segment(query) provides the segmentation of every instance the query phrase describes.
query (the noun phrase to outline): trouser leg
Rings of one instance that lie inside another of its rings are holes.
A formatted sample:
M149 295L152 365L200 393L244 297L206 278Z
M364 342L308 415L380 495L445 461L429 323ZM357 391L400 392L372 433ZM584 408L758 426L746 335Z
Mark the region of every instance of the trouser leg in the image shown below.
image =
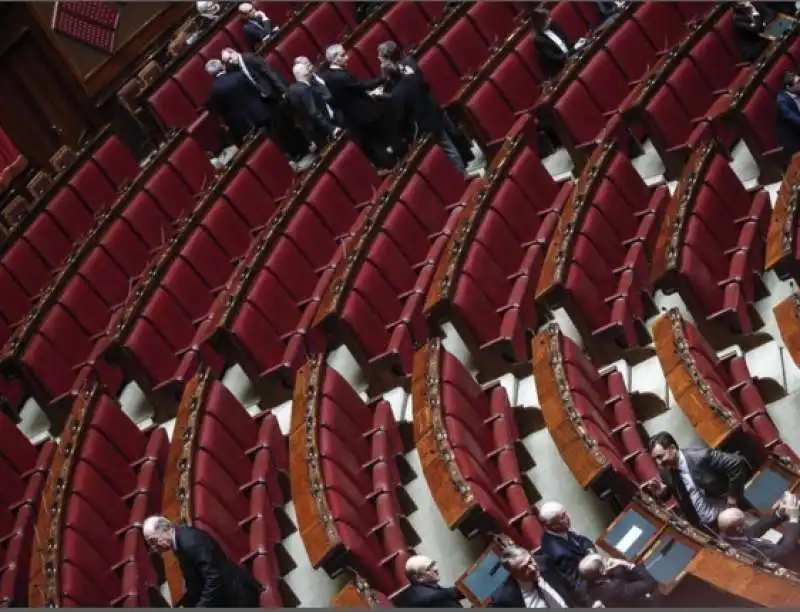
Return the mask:
M454 142L446 130L442 130L439 134L438 141L440 146L447 157L451 162L462 174L466 174L466 167L462 157Z

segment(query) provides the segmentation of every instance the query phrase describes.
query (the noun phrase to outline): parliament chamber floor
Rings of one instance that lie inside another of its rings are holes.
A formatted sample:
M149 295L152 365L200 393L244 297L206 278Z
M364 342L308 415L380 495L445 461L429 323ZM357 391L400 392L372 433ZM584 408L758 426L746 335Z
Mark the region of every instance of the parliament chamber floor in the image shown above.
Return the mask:
M190 3L170 31L196 27L178 52L151 54L109 95L124 115L39 164L12 127L6 128L0 226L0 397L0 603L11 606L147 606L177 601L184 589L176 558L153 559L141 534L142 521L153 514L204 528L263 585L262 606L388 606L406 587L405 561L414 553L436 559L443 583L462 586L477 607L497 580L487 568L501 541L536 549L543 531L536 507L555 499L568 509L575 529L612 555L647 563L670 605L792 606L800 604L800 574L758 560L694 528L641 487L659 472L648 450L648 435L667 430L684 446L743 452L754 470L744 494L759 511L800 486L800 157L791 158L779 143L776 100L785 71L800 70L800 25L789 15L775 14L757 59L742 60L730 2L628 2L604 17L595 2L543 3L569 39L583 41L560 70L548 75L536 51L533 2L380 2L359 16L350 2L254 2L278 28L254 48L289 82L298 55L318 62L334 42L346 46L350 71L363 80L380 75L377 45L392 39L414 56L436 99L488 160L480 175L464 178L431 134L419 136L389 174L380 173L345 129L318 151L312 165L300 172L272 138L251 132L236 149L226 148L225 132L206 102L212 79L204 67L225 48L251 51L234 3L204 22ZM108 2L85 2L96 10L85 18L102 39Z

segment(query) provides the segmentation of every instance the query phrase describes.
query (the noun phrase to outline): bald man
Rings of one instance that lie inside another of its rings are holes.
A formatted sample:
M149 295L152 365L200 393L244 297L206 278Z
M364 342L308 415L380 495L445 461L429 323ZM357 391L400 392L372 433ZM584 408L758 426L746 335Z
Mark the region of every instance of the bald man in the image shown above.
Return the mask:
M342 130L335 123L334 113L325 98L322 89L314 86L314 79L313 68L309 62L295 61L293 68L293 74L296 80L288 88L286 96L288 100L293 107L298 121L298 126L309 141L315 143L318 149L322 149L328 141L335 137Z
M251 576L249 572L229 559L214 538L204 530L183 525L175 525L163 516L152 516L145 519L142 529L144 539L150 551L156 554L162 554L169 550L173 551L179 562L185 585L185 595L172 607L260 607L261 585Z
M621 559L611 558L606 558L596 553L591 553L580 561L578 568L579 575L585 581L590 598L601 603L606 607L634 607L651 605L656 602L653 597L658 595L658 583L643 565L629 562Z
M579 575L578 566L581 559L591 552L596 552L594 543L588 538L574 532L571 528L571 520L569 514L564 506L558 502L549 501L542 504L538 512L539 519L545 528L542 538L540 551L546 555L551 561L555 570L561 577L566 586L572 590L569 596L570 607L585 607L591 605L586 589L586 585Z
M460 600L464 598L460 591L454 587L446 588L439 585L439 574L436 562L426 556L416 555L409 558L406 563L406 574L411 585L401 594L405 607L461 608Z
M738 508L728 508L722 511L718 518L718 526L720 535L730 544L763 560L785 563L790 555L795 552L800 536L800 504L794 495L787 497L777 504L773 513L760 519L751 525L747 525L746 514ZM780 542L776 544L762 537L766 531L783 523L787 525Z

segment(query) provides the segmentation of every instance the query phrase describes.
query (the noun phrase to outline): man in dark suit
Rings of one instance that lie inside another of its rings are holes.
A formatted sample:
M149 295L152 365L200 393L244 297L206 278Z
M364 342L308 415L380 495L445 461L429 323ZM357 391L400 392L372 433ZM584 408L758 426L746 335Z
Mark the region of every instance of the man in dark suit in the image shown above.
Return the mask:
M305 170L313 161L313 157L309 155L309 142L297 126L293 114L284 99L288 89L288 84L266 61L262 56L252 53L240 53L233 49L227 48L222 50L221 57L227 72L244 74L253 90L257 93L268 110L267 122L265 123L268 133L290 159L295 170Z
M761 518L754 523L748 526L745 513L737 508L728 508L721 513L718 519L719 533L730 544L763 560L785 563L796 550L800 536L800 505L796 496L788 495L776 505L775 510L769 515ZM779 542L775 543L762 537L768 530L776 527L781 524L786 524L786 528Z
M439 145L453 165L466 177L476 172L475 163L468 169L467 164L476 161L470 145L470 141L456 126L434 97L416 61L411 57L403 57L399 45L393 41L387 41L378 45L378 56L383 72L387 79L383 89L388 101L392 115L400 126L400 130L409 142L422 135L431 134L435 135Z
M278 30L278 29L264 12L256 10L251 3L247 2L239 5L238 10L242 20L244 21L243 30L244 35L253 48L257 48L260 44Z
M570 57L580 50L585 43L585 39L580 39L574 43L571 42L564 31L558 23L552 20L548 10L539 6L533 10L532 24L535 33L534 46L537 52L540 64L548 77L554 77L560 72Z
M152 552L159 554L172 550L179 562L185 585L185 594L174 607L260 607L261 586L245 569L237 565L227 557L213 537L201 529L173 524L163 516L150 516L144 522L142 530L144 539Z
M579 575L578 566L581 560L588 554L595 551L595 545L593 541L586 537L575 532L571 528L571 519L565 507L557 502L549 501L542 504L538 511L539 519L545 528L541 543L541 550L551 561L554 569L561 577L563 582L570 590L567 601L574 607L584 607L591 604L586 589L586 585Z
M643 565L629 562L621 559L611 558L604 558L599 554L591 553L582 559L578 567L579 574L586 584L589 597L593 602L601 602L604 607L635 607L648 606L657 603L659 598L658 583Z
M521 547L511 546L502 551L500 559L502 565L509 573L509 578L492 593L489 607L568 608L566 589L558 574L550 568L549 561L544 555L534 555Z
M245 75L240 72L227 72L220 60L213 59L206 62L206 70L214 79L209 94L207 105L212 112L217 115L227 127L230 136L237 145L241 145L248 133L267 124L269 119L269 111Z
M379 170L380 174L387 174L397 161L396 150L399 144L393 121L376 99L384 80L383 77L362 81L346 69L348 56L343 46L338 44L326 48L326 59L329 67L320 75L330 92L332 105L341 113L343 126Z
M777 96L777 138L782 147L787 158L791 158L795 154L800 151L800 77L794 73L786 71L782 78L782 89Z
M318 149L324 148L326 142L334 138L342 129L336 125L334 114L325 98L320 86L315 87L312 80L314 75L309 64L296 61L293 67L293 74L296 81L289 86L287 92L287 99L292 105L299 123L298 127L302 130L308 140L314 143Z
M758 58L766 47L768 42L762 35L765 29L765 21L757 8L750 2L743 2L733 5L733 29L734 39L742 61L753 62Z
M740 506L747 503L744 499L744 489L750 470L747 462L742 456L711 449L691 449L681 450L672 435L667 432L661 432L651 437L649 446L651 455L659 467L660 478L644 486L657 499L665 500L671 495L675 498L685 518L696 527L714 530L719 514L727 507Z
M426 556L414 555L407 560L405 569L410 585L401 595L404 607L447 608L462 608L460 601L465 596L455 587L446 588L439 584L440 578L436 562Z

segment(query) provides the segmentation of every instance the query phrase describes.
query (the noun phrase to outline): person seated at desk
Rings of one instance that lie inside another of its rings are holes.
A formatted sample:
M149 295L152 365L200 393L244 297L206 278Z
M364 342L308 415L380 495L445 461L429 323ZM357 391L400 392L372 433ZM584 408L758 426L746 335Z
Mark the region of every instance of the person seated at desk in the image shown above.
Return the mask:
M712 530L716 528L718 515L727 507L747 505L744 495L744 488L750 472L748 462L742 456L711 449L689 449L681 450L672 435L667 432L660 432L651 437L649 446L651 455L659 468L660 479L644 484L644 490L663 502L673 495L685 519L696 527Z
M800 76L792 72L786 71L782 78L782 89L777 96L777 138L779 143L783 148L786 157L790 158L800 150Z
M658 583L642 564L635 564L622 559L612 558L606 558L596 553L591 553L581 560L578 567L579 574L586 584L590 599L601 602L606 607L636 607L652 605L658 601Z
M539 62L548 78L556 76L571 57L583 47L586 41L582 38L572 44L564 31L558 23L553 21L548 10L537 6L533 11L532 19L533 29L535 33L534 46L538 56Z
M733 32L736 45L742 61L747 62L753 62L759 57L768 44L768 40L763 35L766 25L766 21L757 8L750 2L742 2L734 5L733 10Z
M406 563L405 569L410 585L400 596L405 607L452 608L462 608L460 601L466 597L455 587L446 588L439 584L440 578L436 562L424 555L416 555L409 558Z
M776 504L773 512L748 526L746 514L737 508L728 508L721 513L718 519L719 533L724 540L744 552L750 553L761 559L780 563L786 560L788 556L796 551L800 534L800 503L795 495L788 494ZM770 529L785 523L786 528L778 544L762 536Z
M569 514L564 506L557 502L549 501L542 504L538 513L539 518L545 529L541 542L541 551L552 561L554 570L561 576L563 582L571 591L568 597L568 602L575 607L590 605L589 597L586 591L586 584L579 575L578 568L580 561L589 553L595 552L595 545L592 540L571 530L571 520Z
M566 589L559 575L549 567L549 560L543 555L535 556L523 548L514 546L504 548L500 556L500 563L509 573L508 579L492 593L488 607L559 608L568 608Z

